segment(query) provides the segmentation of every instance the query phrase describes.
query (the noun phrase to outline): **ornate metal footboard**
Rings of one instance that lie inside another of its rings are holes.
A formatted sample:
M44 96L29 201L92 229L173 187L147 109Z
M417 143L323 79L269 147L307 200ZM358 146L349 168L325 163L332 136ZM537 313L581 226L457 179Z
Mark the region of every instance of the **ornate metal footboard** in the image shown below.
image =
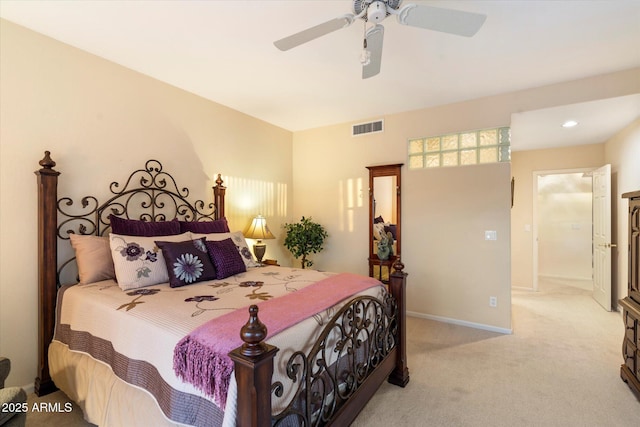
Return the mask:
M406 361L405 300L406 274L401 270L404 266L399 262L394 266L396 270L391 276L389 291L383 301L369 296L357 297L345 305L326 325L312 349L306 353L297 350L289 359L287 365L287 374L295 389L287 407L275 415L271 413L271 392L280 397L284 391L284 386L281 382L271 383L274 356L278 349L263 342L266 335L266 328L258 318L258 306L249 308L250 318L240 333L245 344L229 354L235 363L236 379L238 383L238 426L307 426L346 425L353 421L386 377L392 383L403 387L410 381Z
M298 351L291 356L287 364L287 374L297 388L294 398L285 410L275 416L275 425L302 425L313 426L326 424L359 388L371 372L381 364L395 346L396 342L397 326L396 320L397 305L388 293L384 302L372 297L360 297L353 300L336 314L327 325L316 343L308 354ZM281 395L283 384L277 382L275 393Z

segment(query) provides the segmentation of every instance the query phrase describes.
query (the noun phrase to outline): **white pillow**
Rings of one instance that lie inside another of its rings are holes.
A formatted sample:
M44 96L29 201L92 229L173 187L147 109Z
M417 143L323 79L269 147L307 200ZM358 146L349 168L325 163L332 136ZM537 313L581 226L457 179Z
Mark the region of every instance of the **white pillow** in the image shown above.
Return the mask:
M381 235L385 233L384 230L385 224L383 223L377 223L373 224L373 229L374 239L377 240L382 240L382 239Z
M213 241L220 241L231 238L240 254L246 267L258 267L260 266L254 258L252 253L241 231L235 231L237 232L223 233L209 233L205 234L199 233L191 233L191 238L194 239L204 237L208 240Z
M111 253L113 260L117 282L120 288L124 291L168 282L169 278L165 261L161 251L154 241L183 242L191 239L190 232L177 235L147 237L120 235L111 233L109 237Z

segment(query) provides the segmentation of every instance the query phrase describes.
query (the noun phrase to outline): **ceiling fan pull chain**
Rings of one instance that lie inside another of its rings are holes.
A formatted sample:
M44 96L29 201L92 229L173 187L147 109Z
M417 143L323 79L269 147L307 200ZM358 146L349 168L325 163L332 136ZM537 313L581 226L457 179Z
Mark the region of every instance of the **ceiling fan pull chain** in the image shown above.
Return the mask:
M360 56L360 61L361 65L365 66L371 63L371 53L367 48L367 39L366 34L367 24L365 20L364 24L363 41L363 49Z

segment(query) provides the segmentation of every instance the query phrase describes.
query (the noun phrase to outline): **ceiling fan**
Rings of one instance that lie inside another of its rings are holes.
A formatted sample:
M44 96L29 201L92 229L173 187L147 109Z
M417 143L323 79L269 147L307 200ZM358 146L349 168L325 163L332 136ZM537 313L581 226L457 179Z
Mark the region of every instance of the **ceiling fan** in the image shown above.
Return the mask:
M487 15L423 5L410 4L400 7L403 0L353 0L353 13L346 14L276 41L274 45L280 50L285 51L340 29L348 27L357 19L362 19L365 23L365 34L362 54L360 60L363 66L362 77L364 79L377 75L380 71L384 31L384 27L379 23L390 15L396 15L397 19L400 24L469 37L473 36L481 28ZM374 24L367 31L367 23Z

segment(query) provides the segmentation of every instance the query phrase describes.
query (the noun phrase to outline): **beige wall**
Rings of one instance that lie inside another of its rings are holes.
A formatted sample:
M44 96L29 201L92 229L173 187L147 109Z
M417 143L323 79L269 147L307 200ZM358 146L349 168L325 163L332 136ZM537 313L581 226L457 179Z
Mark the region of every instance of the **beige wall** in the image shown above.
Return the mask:
M405 165L402 172L402 255L409 277L408 310L417 315L471 323L506 330L510 329L509 223L510 181L509 163L433 170L408 171ZM402 115L386 117L384 134L351 138L348 124L296 133L294 137L294 215L313 217L327 227L329 235L325 251L315 257L317 267L329 270L346 270L367 274L368 208L368 172L366 166L379 164L405 162L407 137L434 134L429 131L411 134L406 133L411 123ZM495 242L484 242L484 230L496 230L499 237ZM498 297L498 308L487 310L490 295ZM338 205L327 200L338 200Z
M408 309L416 315L500 330L511 330L510 294L512 273L524 286L531 281L531 254L531 245L520 243L516 251L528 251L516 265L510 267L511 232L509 203L505 202L510 194L510 173L506 164L422 171L409 171L403 167L402 231L402 255L409 276ZM638 69L449 105L372 118L385 120L383 133L350 137L350 122L295 133L293 146L294 216L312 216L326 226L330 235L324 252L316 256L316 267L329 270L347 270L362 273L367 271L368 210L366 166L406 162L407 138L418 137L509 125L513 113L630 94L640 92ZM516 201L531 199L531 171L516 179ZM484 230L498 230L498 240L490 246L483 240ZM604 159L603 146L585 148L594 151L599 166ZM488 296L498 296L498 308L489 308ZM520 218L514 229L521 230L526 220ZM456 234L456 225L466 232ZM528 214L522 204L522 218Z
M280 224L289 220L292 190L291 159L292 133L286 131L37 34L5 21L0 21L0 236L0 354L12 358L13 366L8 384L25 385L32 383L36 374L37 343L36 177L34 173L45 150L50 150L60 172L59 194L78 198L86 195L105 196L110 181L125 179L131 171L144 166L144 161L153 158L160 160L165 170L173 174L179 184L188 187L194 197L210 200L214 173L227 175L229 218L232 229L245 229L252 215L264 212L275 235L281 239ZM267 257L286 260L282 245L268 243Z
M613 236L612 241L618 245L612 252L613 293L614 307L618 300L627 295L628 268L628 200L620 198L623 193L640 190L640 118L620 132L605 144L605 162L611 164L612 170L612 218Z
M533 171L550 171L567 170L583 168L595 168L605 164L604 149L604 144L593 144L572 147L512 152L512 173L515 180L514 205L511 211L511 228L512 246L511 250L512 280L512 285L518 288L533 289L533 241L534 235L533 222Z

